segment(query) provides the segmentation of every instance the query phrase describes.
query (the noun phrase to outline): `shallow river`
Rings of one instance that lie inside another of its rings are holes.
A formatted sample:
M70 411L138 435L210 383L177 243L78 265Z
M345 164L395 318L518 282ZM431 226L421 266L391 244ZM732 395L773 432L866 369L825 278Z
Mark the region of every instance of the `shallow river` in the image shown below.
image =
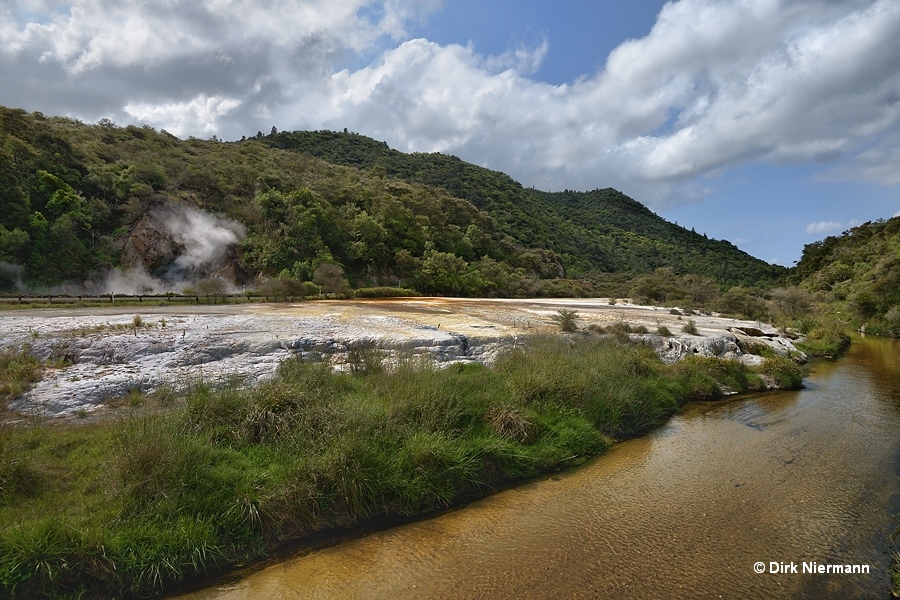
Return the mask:
M767 393L716 403L693 403L654 434L625 442L581 467L493 495L487 499L437 517L380 532L270 566L235 583L211 588L190 597L197 599L300 598L889 598L888 543L893 513L900 508L900 347L897 340L857 339L847 356L834 363L816 363L803 391ZM869 566L869 574L803 574L804 563ZM771 573L773 563L795 564L798 573ZM756 562L763 562L764 573L754 572Z

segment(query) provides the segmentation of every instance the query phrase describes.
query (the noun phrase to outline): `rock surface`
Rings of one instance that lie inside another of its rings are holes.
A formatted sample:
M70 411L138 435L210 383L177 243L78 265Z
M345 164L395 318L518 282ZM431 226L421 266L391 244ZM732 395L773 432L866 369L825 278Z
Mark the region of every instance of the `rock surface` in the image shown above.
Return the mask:
M10 403L9 409L23 413L60 417L89 413L136 390L147 392L163 386L179 388L199 380L217 384L234 378L249 386L274 375L279 363L295 354L312 361L329 361L337 368L350 368L361 350L378 352L390 360L401 356L426 357L439 363L474 362L489 364L527 335L557 330L550 319L561 308L578 311L580 327L625 322L654 331L661 325L679 333L686 320L662 308L621 304L611 305L605 300L490 300L419 298L408 299L306 302L297 304L148 307L18 311L0 316L0 347L29 347L37 358L66 366L47 369L44 377L31 391ZM701 315L691 316L698 330L698 335L631 334L632 338L650 345L665 362L674 362L692 354L738 360L750 365L763 362L758 353L767 347L771 353L806 360L788 339L764 324Z

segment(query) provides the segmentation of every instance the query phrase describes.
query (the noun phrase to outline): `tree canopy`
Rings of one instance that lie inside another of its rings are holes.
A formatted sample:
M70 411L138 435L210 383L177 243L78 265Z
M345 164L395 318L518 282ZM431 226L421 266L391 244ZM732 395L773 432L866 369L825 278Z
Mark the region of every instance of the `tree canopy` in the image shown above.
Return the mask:
M20 278L33 287L80 281L124 263L125 252L143 221L161 206L190 206L240 222L247 232L234 253L232 276L244 284L267 278L281 278L335 288L402 284L425 293L464 295L583 295L597 292L596 283L614 274L649 275L664 267L679 275L696 274L723 286L772 284L785 270L751 257L725 241L712 240L668 222L617 190L548 193L525 188L505 175L441 154L407 154L391 150L385 143L347 132L272 132L232 141L181 139L146 126L119 127L107 120L94 125L0 106L0 262L21 266Z

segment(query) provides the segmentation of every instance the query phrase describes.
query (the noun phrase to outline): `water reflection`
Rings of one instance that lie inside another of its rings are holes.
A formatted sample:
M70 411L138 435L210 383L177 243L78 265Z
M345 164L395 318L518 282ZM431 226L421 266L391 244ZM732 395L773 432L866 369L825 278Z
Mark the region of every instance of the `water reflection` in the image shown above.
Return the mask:
M679 598L756 597L823 598L886 597L888 587L886 542L889 532L892 495L898 492L898 347L894 341L861 339L842 362L819 364L809 378L809 388L800 392L762 394L725 402L693 404L652 435L629 441L577 469L515 488L440 517L385 531L275 565L232 585L206 590L193 598L530 598L553 597ZM833 563L870 565L870 575L755 574L752 566L758 561Z

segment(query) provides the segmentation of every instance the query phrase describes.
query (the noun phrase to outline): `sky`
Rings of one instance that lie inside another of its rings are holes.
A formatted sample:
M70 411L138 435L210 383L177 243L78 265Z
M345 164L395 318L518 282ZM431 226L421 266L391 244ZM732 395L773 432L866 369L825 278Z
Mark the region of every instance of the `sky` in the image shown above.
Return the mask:
M121 125L143 123L179 136L232 140L261 131L347 128L407 152L443 152L508 174L525 186L554 191L615 187L680 225L732 243L763 260L789 266L799 259L804 245L870 220L900 215L900 0L437 0L0 0L0 104L94 123L106 117Z

